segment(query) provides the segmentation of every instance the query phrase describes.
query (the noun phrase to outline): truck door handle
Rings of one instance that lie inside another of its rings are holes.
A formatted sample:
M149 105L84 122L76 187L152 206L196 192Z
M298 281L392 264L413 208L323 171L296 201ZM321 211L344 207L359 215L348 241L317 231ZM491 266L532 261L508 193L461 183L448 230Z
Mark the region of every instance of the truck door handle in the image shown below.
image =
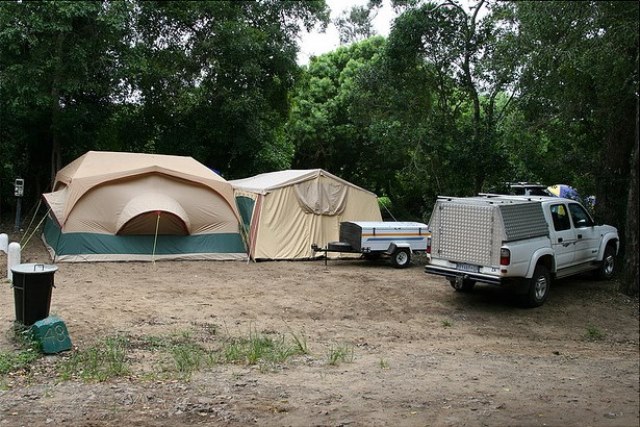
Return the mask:
M562 243L563 242L563 238L558 238L558 243Z
M581 239L583 237L582 234L578 234L577 237L579 239Z

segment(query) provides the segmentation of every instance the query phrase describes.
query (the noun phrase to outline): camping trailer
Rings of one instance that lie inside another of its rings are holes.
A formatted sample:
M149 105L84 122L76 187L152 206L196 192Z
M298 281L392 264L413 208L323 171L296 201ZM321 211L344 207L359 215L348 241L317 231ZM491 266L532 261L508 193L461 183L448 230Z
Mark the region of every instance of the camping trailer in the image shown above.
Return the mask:
M326 247L322 248L316 244L312 244L312 249L317 252L324 252L325 256L332 252L361 254L368 259L376 259L383 255L389 257L392 265L396 268L407 268L411 263L412 253L426 253L430 241L431 235L429 228L426 224L415 222L348 221L340 224L340 241L330 242Z

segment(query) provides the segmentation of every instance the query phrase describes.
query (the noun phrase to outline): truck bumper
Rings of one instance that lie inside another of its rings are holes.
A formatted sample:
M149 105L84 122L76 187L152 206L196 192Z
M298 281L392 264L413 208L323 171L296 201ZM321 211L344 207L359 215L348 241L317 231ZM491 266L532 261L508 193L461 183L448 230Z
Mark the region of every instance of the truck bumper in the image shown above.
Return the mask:
M450 280L454 280L459 277L478 282L490 284L506 288L515 293L519 294L527 292L528 288L526 280L521 278L507 277L498 277L490 275L465 272L453 269L449 269L441 267L435 267L428 265L425 268L425 273L443 276Z

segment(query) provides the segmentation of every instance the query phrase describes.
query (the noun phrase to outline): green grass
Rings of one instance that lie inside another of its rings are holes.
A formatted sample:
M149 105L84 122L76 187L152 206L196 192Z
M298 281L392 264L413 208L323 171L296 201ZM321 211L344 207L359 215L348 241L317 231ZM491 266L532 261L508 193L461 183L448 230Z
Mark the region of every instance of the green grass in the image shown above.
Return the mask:
M165 375L172 372L178 373L183 378L189 378L193 372L197 371L204 367L210 366L214 363L211 354L200 344L194 339L189 331L179 331L164 337L160 336L143 336L138 345L143 349L166 356L164 363L160 363L160 369ZM152 373L151 376L158 375Z
M454 326L453 325L453 323L449 320L448 320L444 319L446 320L442 320L441 325L446 328Z
M332 366L335 366L341 363L345 362L349 363L353 362L354 354L353 347L343 344L341 345L332 345L329 350L327 354L327 363Z
M263 368L272 368L285 363L292 357L303 354L308 354L307 340L294 334L293 343L289 343L286 339L285 335L279 335L275 338L259 333L251 329L247 338L239 338L231 337L224 344L221 351L221 359L223 363L254 365L259 365Z
M605 337L605 333L595 326L589 325L586 330L585 334L585 338L589 341L597 341L601 340Z
M59 374L62 379L68 380L74 378L81 378L86 380L105 381L111 378L125 376L130 373L128 361L126 356L129 344L128 337L117 335L108 337L94 346L89 348L72 353L70 357L61 361L58 366L59 370Z
M309 348L308 347L307 340L304 334L304 331L299 335L293 332L293 331L289 331L293 339L298 354L302 354L305 355L310 354Z
M0 374L3 375L20 370L28 366L38 359L39 359L41 355L38 349L37 345L11 352L0 352Z
M262 370L276 370L296 356L311 354L304 333L260 333L251 327L247 337L224 337L217 335L216 328L206 328L204 335L198 332L198 337L194 337L190 331L181 331L166 335L134 337L123 335L106 336L92 346L59 354L54 369L57 376L63 380L79 379L102 382L112 378L131 376L150 380L172 378L188 379L194 372L208 368L218 363L246 365L257 365ZM19 334L21 349L10 352L0 352L0 374L4 375L27 367L41 357L37 342L26 339ZM353 358L353 350L346 347L338 347L334 350L333 365ZM144 365L136 364L136 360L145 360ZM0 388L5 387L0 376ZM138 372L134 372L139 366L143 366Z
M386 359L382 358L381 358L379 362L379 365L380 369L385 370L389 369L390 367L389 363Z
M5 375L26 368L41 357L40 344L34 340L30 329L16 326L13 330L12 340L16 343L19 348L14 351L4 351L0 352L0 375Z

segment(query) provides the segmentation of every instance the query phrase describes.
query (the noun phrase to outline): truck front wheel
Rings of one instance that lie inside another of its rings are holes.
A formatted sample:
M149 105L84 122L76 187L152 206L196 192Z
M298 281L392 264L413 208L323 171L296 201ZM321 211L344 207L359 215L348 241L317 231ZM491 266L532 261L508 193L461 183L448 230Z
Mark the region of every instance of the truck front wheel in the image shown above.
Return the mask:
M404 268L408 267L411 261L411 255L409 249L404 248L402 249L397 249L391 256L391 262L394 268Z
M542 265L537 265L534 271L533 277L528 281L529 287L527 294L525 296L525 304L529 307L537 307L542 305L548 297L550 286L550 275L547 268Z
M602 280L609 280L613 277L615 270L615 259L616 251L614 245L607 245L604 252L603 260L600 266L597 271L597 277Z

